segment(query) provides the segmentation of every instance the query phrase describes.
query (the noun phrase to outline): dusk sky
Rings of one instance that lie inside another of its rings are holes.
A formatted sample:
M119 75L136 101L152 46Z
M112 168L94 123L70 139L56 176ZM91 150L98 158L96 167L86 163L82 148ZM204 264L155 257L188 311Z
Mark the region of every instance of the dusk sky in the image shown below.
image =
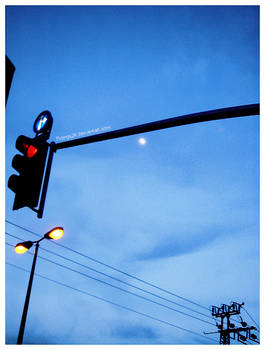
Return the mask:
M7 6L5 11L6 21L6 53L16 68L6 108L6 141L5 146L6 168L5 192L6 200L6 344L16 344L32 261L34 248L22 255L17 255L12 247L20 241L35 240L55 226L64 226L65 234L58 244L45 240L40 245L24 337L24 344L219 344L219 335L202 333L217 331L216 320L211 317L210 306L245 302L241 316L250 325L259 325L259 119L259 115L194 124L59 150L54 155L43 219L39 219L28 207L13 212L14 193L7 187L8 178L16 172L11 165L13 156L18 153L14 145L19 134L34 137L33 124L40 111L49 110L54 118L50 141L59 142L177 116L221 108L259 103L259 6Z

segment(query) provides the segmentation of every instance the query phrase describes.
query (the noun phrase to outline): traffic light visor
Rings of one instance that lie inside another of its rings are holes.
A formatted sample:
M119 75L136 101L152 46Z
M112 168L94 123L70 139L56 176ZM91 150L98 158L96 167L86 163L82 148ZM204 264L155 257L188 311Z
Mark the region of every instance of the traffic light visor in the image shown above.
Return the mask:
M18 137L16 143L16 147L20 152L26 156L26 157L31 158L37 153L38 149L33 145L33 141L32 139L22 135Z
M8 181L8 186L12 191L16 193L17 192L18 192L21 186L21 180L19 176L17 175L11 175Z

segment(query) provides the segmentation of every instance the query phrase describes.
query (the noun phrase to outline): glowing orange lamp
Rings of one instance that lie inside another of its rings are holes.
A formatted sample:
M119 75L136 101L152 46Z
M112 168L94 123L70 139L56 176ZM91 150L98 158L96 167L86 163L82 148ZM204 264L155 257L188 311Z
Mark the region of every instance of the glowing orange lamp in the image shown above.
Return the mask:
M63 236L64 232L64 229L61 227L56 227L54 228L45 234L45 238L50 239L58 240L59 239Z
M33 243L34 242L28 241L24 242L22 242L17 244L15 247L15 249L16 253L21 254L25 253L26 251L32 247Z

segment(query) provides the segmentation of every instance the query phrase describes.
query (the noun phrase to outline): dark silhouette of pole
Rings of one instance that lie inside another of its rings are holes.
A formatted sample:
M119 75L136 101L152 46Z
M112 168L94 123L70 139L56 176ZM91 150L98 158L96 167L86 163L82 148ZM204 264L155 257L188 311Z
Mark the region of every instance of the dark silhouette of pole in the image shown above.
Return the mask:
M39 240L36 244L35 249L33 261L30 275L27 292L25 300L23 312L21 320L19 332L17 340L17 344L22 344L23 340L25 326L27 315L30 297L35 268L37 257L39 245Z
M258 329L253 326L248 327L246 322L243 321L241 316L240 316L241 322L242 327L237 327L236 329L235 324L230 322L230 317L233 315L240 315L241 308L245 304L243 303L240 304L236 302L232 302L231 305L222 304L221 307L212 306L212 316L221 319L221 324L216 323L218 330L217 332L204 332L204 334L209 334L220 333L220 345L230 345L230 339L236 340L241 343L246 345L248 341L252 341L258 343L257 337L254 333L250 332ZM224 319L226 319L226 329L225 324Z
M18 243L15 247L15 251L20 254L23 254L35 244L35 249L33 261L29 280L26 296L21 320L20 327L17 340L17 344L22 344L23 340L24 332L26 321L31 292L34 274L37 257L39 245L39 241L40 242L45 239L54 240L60 239L64 233L64 231L63 227L62 227L57 226L52 229L46 233L45 233L43 237L36 241L26 241Z
M42 218L43 214L45 201L48 187L48 185L50 174L52 163L54 151L53 148L54 142L52 142L50 146L49 154L47 164L44 180L43 185L41 197L40 201L39 208L37 211L37 216L38 218Z
M16 68L7 56L5 56L5 103L7 103L8 98L11 85L13 78L14 73Z
M54 150L77 146L85 144L97 142L122 137L148 132L179 126L202 122L228 118L241 117L259 114L259 104L250 104L246 105L219 109L196 113L170 118L148 123L125 128L90 136L58 143L53 145Z

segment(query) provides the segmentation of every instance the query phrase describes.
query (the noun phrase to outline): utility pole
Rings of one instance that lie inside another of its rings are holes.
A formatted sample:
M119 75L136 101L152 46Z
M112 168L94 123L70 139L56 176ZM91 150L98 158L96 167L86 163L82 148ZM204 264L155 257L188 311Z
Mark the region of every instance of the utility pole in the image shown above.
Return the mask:
M220 307L216 306L212 306L212 316L220 319L220 324L216 323L218 330L217 332L208 332L203 334L207 334L220 333L220 345L229 345L231 339L236 340L241 343L245 344L249 340L259 343L257 340L257 336L251 331L257 330L257 328L253 326L248 326L246 322L244 322L241 316L239 316L241 320L241 327L235 328L235 324L231 322L230 316L235 315L240 315L241 309L241 307L245 304L243 303L240 304L236 302L232 302L231 305L222 304Z

